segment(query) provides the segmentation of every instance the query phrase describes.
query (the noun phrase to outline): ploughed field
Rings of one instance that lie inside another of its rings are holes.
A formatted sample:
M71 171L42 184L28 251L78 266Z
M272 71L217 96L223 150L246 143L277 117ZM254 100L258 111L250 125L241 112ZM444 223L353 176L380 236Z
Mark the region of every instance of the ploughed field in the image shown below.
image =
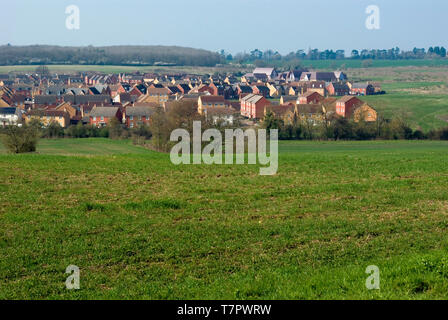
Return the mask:
M133 298L140 299L443 299L448 299L448 143L439 141L347 142L281 142L277 176L259 176L258 166L246 165L172 165L167 154L160 154L133 146L129 142L100 139L42 140L36 154L8 155L0 149L0 298L27 299ZM80 268L80 290L65 289L66 267L73 264ZM368 275L365 271L368 265L377 265L380 271L380 290L367 290L365 284Z

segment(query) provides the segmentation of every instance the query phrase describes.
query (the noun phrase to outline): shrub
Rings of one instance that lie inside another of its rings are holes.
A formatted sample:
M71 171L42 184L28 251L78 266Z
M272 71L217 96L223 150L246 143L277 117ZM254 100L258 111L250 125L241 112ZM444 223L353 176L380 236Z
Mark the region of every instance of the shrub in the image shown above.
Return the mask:
M415 130L417 131L414 131L413 135L413 139L420 140L427 139L427 136L422 132L424 131L419 130Z
M441 129L440 132L440 139L443 140L448 140L448 128L443 128L445 129Z
M134 144L144 144L146 140L149 140L152 136L152 134L148 126L146 125L142 125L134 129L131 129L131 133L132 139Z
M52 122L43 130L42 135L43 138L59 138L64 137L64 130L60 125L60 124L56 122Z
M112 118L107 125L109 138L114 139L121 139L124 130L123 126L119 121L118 119L114 118Z
M20 127L18 126L8 126L3 130L2 141L5 146L10 153L17 153L35 152L36 148L39 138L39 130L36 126L28 125L24 125Z

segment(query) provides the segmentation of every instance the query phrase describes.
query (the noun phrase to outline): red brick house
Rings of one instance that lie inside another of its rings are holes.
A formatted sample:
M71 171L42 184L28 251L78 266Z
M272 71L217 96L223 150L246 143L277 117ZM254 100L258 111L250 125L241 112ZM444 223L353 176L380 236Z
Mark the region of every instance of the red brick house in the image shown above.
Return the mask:
M262 95L264 97L269 97L270 95L270 90L267 86L263 85L256 85L252 87L253 91L253 94L260 95Z
M210 109L223 108L228 107L228 104L224 97L225 96L202 95L204 96L199 96L198 101L198 113L201 114Z
M345 96L350 94L350 89L347 84L343 83L330 83L326 88L329 96Z
M209 86L207 85L202 85L196 90L198 94L199 93L205 93L207 92L211 94L211 95L215 95L215 90Z
M94 126L99 127L105 126L114 118L116 118L121 124L122 118L122 112L120 108L118 107L94 107L91 111L89 115L89 123Z
M149 125L151 120L151 117L154 112L154 109L146 106L134 106L132 107L127 107L124 114L123 115L124 124L129 128L133 128L138 127L142 125Z
M184 94L188 94L190 92L191 88L187 83L181 83L177 85L177 86L183 95Z
M365 95L363 96L369 95L373 95L375 92L375 88L370 84L353 84L351 88L351 90L350 94L353 95Z
M132 90L129 92L131 96L134 96L139 97L145 94L146 94L146 90L147 89L142 89L137 86L134 86ZM145 92L142 92L142 90L145 91Z
M324 97L318 93L316 92L307 92L299 97L298 99L298 103L301 104L316 104L325 99L324 98Z
M217 86L216 86L213 82L209 84L208 87L212 90L211 95L215 95L216 96L220 95L219 92L219 90Z
M364 103L361 100L356 97L352 96L345 96L340 99L336 101L336 114L337 114L343 117L348 117L352 114L354 109Z
M237 95L241 98L249 94L253 94L253 88L251 86L245 85L237 85L236 92L237 90Z
M271 104L265 97L258 95L253 94L249 94L241 99L241 109L240 111L242 116L252 119L261 119L264 117L264 113L265 107Z

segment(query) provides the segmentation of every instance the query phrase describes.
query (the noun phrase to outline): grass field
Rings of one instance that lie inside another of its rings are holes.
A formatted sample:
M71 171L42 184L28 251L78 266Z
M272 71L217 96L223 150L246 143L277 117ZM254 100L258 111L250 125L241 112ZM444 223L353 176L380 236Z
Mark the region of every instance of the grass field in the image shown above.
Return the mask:
M232 66L216 67L203 67L181 66L166 67L162 66L123 66L103 65L105 66L97 65L48 65L50 71L56 73L71 73L86 72L90 71L108 73L132 73L138 71L142 73L147 72L154 72L162 74L184 73L201 74L213 74L217 72L225 73L232 72L244 71L244 69L238 68ZM34 65L19 65L17 66L0 66L0 73L19 72L34 72L38 66Z
M40 142L38 154L0 156L0 298L61 299L100 298L183 299L351 299L448 299L448 142L408 141L374 142L284 142L280 144L279 170L276 176L259 176L257 166L173 166L168 155L144 150L129 143L98 139L80 140L49 140ZM65 290L66 267L73 264L81 269L81 290ZM365 270L370 264L380 267L381 289L370 291L365 288Z
M371 68L410 67L444 67L448 66L448 59L434 60L417 59L415 60L370 60ZM360 68L364 68L363 60L355 60L348 59L344 60L303 60L303 66L318 69L334 70L342 67L356 69Z
M94 71L108 73L135 72L135 71L146 72L172 73L181 72L200 74L212 74L216 72L240 72L252 71L253 68L249 67L247 70L243 68L234 66L229 64L221 67L201 67L179 66L168 67L158 66L124 66L102 65L49 65L50 72L79 72ZM421 60L418 59L414 60L379 60L371 61L371 68L412 67L426 67L439 68L448 66L448 59L432 60L423 59ZM359 69L364 68L363 60L356 60L347 59L343 60L302 60L303 67L325 70L334 70L342 67L350 69ZM38 67L35 65L17 65L15 66L0 66L0 73L17 72L33 72Z
M150 152L142 147L133 145L130 141L116 141L109 139L102 139L89 138L85 139L43 139L39 140L37 154L52 155L75 156L85 155L86 156L110 155L121 154L146 154ZM5 147L0 142L0 154L7 154Z
M389 118L398 115L405 118L414 129L420 128L426 131L443 127L448 126L448 89L447 85L448 69L444 67L435 68L431 67L395 67L393 68L384 68L352 69L347 71L349 78L359 82L378 81L387 93L386 95L370 96L360 98L373 106L386 117Z
M392 92L388 94L377 96L362 97L362 99L372 105L387 118L391 118L397 115L403 116L414 129L419 128L426 132L430 130L448 126L448 95L443 94L432 95L428 95L397 93Z

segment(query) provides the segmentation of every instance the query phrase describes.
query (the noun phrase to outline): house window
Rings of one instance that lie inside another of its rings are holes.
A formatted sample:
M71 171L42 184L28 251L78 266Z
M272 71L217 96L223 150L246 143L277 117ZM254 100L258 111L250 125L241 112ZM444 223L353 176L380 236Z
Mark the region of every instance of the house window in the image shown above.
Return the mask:
M97 120L96 117L97 116L93 117L93 121L96 121Z
M133 120L133 116L132 115L129 117L131 121Z
M104 121L104 116L101 116L101 121Z

